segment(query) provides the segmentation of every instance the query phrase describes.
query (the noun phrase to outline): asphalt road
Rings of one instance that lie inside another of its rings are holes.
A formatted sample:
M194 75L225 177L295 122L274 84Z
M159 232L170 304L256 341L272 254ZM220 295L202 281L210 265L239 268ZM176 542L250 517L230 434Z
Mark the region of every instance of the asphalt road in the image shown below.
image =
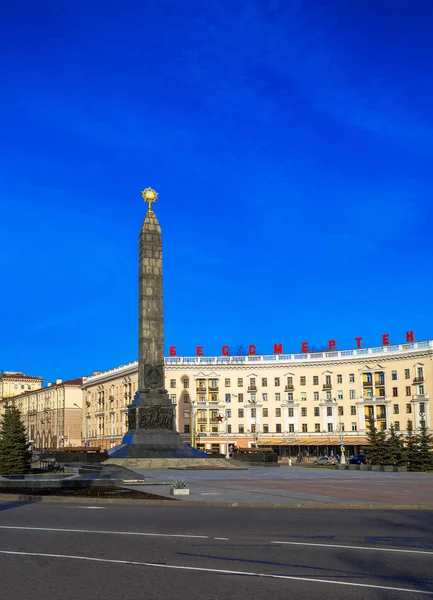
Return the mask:
M136 598L140 600L243 599L277 600L289 598L315 600L415 598L433 594L433 512L424 511L286 510L188 507L116 506L95 507L91 505L0 502L0 586L2 597L17 600L96 600Z

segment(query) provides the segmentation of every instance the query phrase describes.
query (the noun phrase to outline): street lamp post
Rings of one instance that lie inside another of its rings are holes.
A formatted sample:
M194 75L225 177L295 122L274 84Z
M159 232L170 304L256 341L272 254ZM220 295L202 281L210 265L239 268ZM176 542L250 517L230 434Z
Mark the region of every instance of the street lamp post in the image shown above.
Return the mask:
M345 449L343 435L343 425L341 417L341 415L339 412L339 406L335 399L334 399L337 408L339 421L339 426L340 448L340 462L341 466L346 464L345 453Z

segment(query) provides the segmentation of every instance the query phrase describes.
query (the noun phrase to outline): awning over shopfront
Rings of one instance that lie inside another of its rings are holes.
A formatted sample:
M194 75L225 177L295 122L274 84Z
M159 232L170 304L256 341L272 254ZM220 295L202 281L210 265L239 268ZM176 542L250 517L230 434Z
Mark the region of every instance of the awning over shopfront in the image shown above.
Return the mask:
M258 446L340 446L340 437L326 437L321 438L317 437L315 438L274 438L259 440ZM368 440L364 437L349 437L347 438L343 438L345 446L364 445L368 445Z

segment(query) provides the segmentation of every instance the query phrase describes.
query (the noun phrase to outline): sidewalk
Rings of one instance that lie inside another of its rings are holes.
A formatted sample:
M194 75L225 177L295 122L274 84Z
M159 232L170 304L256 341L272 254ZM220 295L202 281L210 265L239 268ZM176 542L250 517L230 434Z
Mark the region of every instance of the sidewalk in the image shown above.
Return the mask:
M194 502L230 503L270 505L281 504L329 504L341 506L362 505L409 507L416 508L420 506L433 508L433 474L413 473L372 472L304 468L300 466L283 466L277 469L255 467L240 471L192 471L179 469L134 469L145 478L146 483L155 481L155 486L145 486L146 491L164 496L169 496L169 487L156 484L160 482L183 480L188 482L191 492L183 501ZM137 486L132 489L144 489Z

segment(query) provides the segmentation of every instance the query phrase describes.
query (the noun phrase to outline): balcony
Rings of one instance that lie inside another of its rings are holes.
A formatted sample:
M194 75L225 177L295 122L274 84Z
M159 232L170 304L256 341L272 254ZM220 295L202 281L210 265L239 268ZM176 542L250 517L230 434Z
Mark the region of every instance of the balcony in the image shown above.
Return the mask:
M385 379L383 378L377 378L379 379L375 379L375 386L384 386L385 384Z
M257 392L257 386L255 385L249 385L247 389L248 392Z
M285 387L285 391L293 391L294 389L294 385L292 384L287 384Z
M418 376L413 379L413 384L417 384L424 383L424 376Z
M363 380L363 386L366 387L372 387L373 385L373 381L371 380Z
M217 386L209 386L209 392L217 392L219 391L219 387Z
M197 386L197 392L201 392L205 393L207 389L205 385L199 385L201 386Z
M108 399L109 399L110 402L114 402L114 395L110 395Z
M323 390L331 390L332 388L332 383L327 383L323 384Z

